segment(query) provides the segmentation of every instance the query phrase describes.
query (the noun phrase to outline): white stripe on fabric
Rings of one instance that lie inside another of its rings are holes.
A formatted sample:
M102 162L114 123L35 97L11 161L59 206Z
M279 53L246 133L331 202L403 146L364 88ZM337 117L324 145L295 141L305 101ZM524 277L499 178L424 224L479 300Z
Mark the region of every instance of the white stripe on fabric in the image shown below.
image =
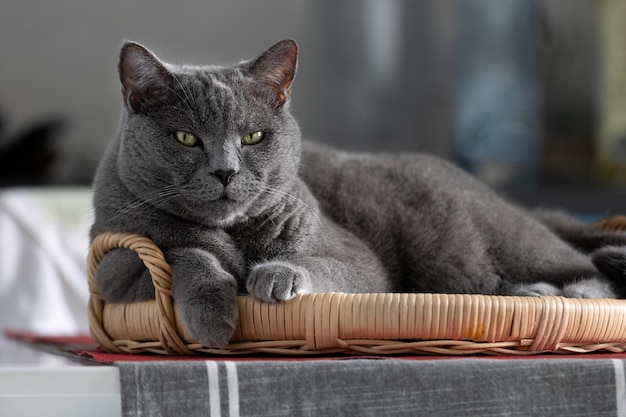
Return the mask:
M220 393L219 380L218 363L211 361L206 362L208 382L209 403L210 417L221 417L221 408Z
M619 417L626 417L626 380L623 361L618 359L612 359L615 375L616 403L616 415Z
M229 413L230 417L239 417L239 410L240 406L239 401L239 396L238 377L237 370L235 362L226 361L225 365L227 377L229 408Z

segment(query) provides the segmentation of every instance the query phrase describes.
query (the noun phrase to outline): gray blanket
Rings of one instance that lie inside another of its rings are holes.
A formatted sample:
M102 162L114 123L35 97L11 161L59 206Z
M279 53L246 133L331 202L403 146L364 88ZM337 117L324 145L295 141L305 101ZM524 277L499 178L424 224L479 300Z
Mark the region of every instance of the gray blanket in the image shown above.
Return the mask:
M626 391L623 359L524 359L506 360L469 358L446 360L371 360L361 359L339 360L271 361L234 362L230 361L156 362L120 362L123 416L129 416L341 416L383 416L387 415L430 416L626 416Z

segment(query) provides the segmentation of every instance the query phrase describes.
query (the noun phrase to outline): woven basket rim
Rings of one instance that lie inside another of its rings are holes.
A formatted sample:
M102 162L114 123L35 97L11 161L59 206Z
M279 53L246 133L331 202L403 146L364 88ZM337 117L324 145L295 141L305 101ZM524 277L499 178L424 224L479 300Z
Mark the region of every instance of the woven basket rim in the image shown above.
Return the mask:
M261 353L295 356L341 353L356 355L380 355L403 354L454 355L482 354L505 355L528 355L547 352L564 353L586 353L598 351L623 352L626 348L626 300L606 299L571 299L560 297L523 297L459 294L391 293L369 294L321 293L301 295L287 302L266 303L247 296L238 296L238 326L231 342L223 348L206 347L190 338L172 300L171 287L171 268L160 249L149 238L135 234L105 232L93 238L88 257L88 281L90 293L88 311L91 335L103 349L116 353L138 353L149 352L168 355L220 354L227 355ZM155 300L127 303L106 303L96 285L95 272L106 253L115 248L125 248L135 251L150 273L155 289ZM626 217L616 221L605 220L597 227L624 227Z

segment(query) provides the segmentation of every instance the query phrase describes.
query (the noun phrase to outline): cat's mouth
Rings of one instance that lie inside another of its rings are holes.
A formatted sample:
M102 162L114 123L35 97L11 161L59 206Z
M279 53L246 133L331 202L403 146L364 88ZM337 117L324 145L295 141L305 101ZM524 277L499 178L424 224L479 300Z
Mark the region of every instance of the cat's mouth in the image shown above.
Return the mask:
M216 201L225 202L233 202L235 201L229 194L226 187L222 190L222 192L221 193L216 200Z

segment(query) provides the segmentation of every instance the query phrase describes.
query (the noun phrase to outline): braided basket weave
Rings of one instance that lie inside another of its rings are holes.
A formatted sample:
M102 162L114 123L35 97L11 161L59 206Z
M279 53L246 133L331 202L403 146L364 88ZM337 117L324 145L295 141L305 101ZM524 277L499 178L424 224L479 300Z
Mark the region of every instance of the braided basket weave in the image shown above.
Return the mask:
M626 350L626 300L600 299L569 299L561 297L521 297L450 294L360 294L326 293L301 295L290 301L273 304L262 302L247 296L238 296L239 322L231 342L223 349L209 348L197 343L187 335L171 296L171 269L160 250L151 240L137 235L105 233L96 237L91 245L88 262L90 332L102 348L115 353L199 354L204 353L220 354L269 353L285 355L307 355L325 353L340 353L371 355L408 354L434 354L457 355L481 353L494 354L528 355L545 352L572 353L586 353L596 351L622 352ZM155 288L155 300L129 303L105 303L95 283L95 270L106 253L115 248L126 248L136 252L150 272ZM595 224L600 229L626 231L626 217L616 216Z

